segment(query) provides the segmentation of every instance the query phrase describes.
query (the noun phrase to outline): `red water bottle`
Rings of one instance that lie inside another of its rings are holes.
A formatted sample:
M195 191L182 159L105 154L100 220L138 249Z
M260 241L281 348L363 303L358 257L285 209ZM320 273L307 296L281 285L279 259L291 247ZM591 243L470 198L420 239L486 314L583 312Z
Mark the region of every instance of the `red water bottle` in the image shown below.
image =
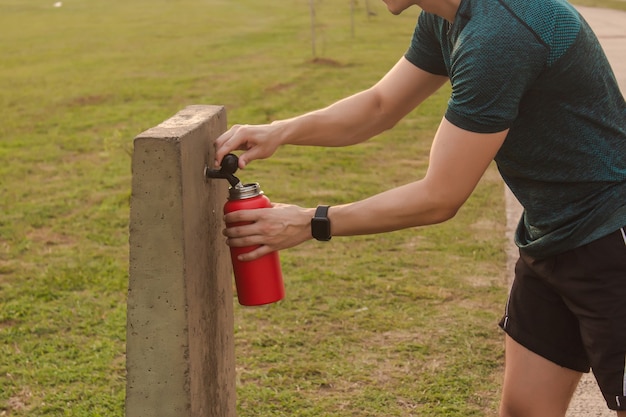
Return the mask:
M238 255L255 250L258 246L248 247L231 247L230 251L239 303L245 306L254 306L272 303L283 299L285 294L282 274L278 252L272 252L252 261L238 261ZM224 214L239 210L270 208L271 204L269 198L265 196L258 183L250 183L242 185L240 183L229 188L229 198L224 207ZM227 228L245 223L226 224Z
M237 259L238 255L252 251L258 246L249 247L231 247L230 250L239 304L246 306L262 305L276 302L284 298L284 285L278 253L273 252L252 261L241 261ZM223 158L220 170L211 170L205 167L205 177L210 178L220 178L227 179L231 186L229 190L229 197L224 207L224 214L240 210L267 208L271 207L270 200L263 193L258 183L243 184L233 175L236 171L238 166L238 157L233 154L228 154ZM245 223L226 224L227 228Z

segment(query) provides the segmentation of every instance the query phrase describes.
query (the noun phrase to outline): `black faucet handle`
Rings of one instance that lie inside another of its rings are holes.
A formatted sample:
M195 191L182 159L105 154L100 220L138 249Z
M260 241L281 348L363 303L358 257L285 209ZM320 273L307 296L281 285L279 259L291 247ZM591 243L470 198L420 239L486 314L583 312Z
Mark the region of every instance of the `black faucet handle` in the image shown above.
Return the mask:
M237 171L238 167L238 158L236 155L232 154L227 154L223 159L221 163L221 167L220 171L221 171L227 174L233 174Z
M205 168L205 176L208 178L220 178L227 179L231 186L235 187L240 184L240 180L236 176L232 175L237 171L238 167L238 157L233 154L227 154L222 160L220 169L208 169L208 167Z

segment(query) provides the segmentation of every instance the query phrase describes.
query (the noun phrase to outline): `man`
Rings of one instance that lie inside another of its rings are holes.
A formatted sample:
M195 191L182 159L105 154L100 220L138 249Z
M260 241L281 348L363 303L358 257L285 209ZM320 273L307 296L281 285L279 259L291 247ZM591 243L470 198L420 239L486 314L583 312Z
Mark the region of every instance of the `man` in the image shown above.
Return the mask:
M500 416L564 416L580 377L592 367L609 408L616 410L618 416L626 417L626 231L626 105L605 56L585 20L564 0L384 0L391 13L399 14L414 4L422 9L409 50L375 86L320 110L265 125L236 125L216 140L216 164L232 150L244 150L239 159L241 169L252 160L270 157L280 145L345 146L360 143L390 128L449 80L453 88L448 107L433 140L428 171L422 179L354 203L314 209L280 204L271 209L232 212L225 217L229 223L245 221L253 224L226 229L229 246L261 245L241 259L250 260L270 252L294 246L314 237L321 241L337 236L379 233L442 222L452 218L474 189L490 162L495 159L502 176L525 208L515 236L520 250L515 279L501 326L507 333L505 370Z

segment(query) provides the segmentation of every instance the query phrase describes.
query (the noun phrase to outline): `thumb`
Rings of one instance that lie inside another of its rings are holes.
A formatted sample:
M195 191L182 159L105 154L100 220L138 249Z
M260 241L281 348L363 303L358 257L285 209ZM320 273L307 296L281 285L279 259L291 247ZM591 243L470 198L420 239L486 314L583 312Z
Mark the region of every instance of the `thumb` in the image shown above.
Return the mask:
M256 148L253 148L246 151L239 156L239 162L238 166L242 169L246 167L248 164L257 159L261 159L264 158L260 155L260 151Z

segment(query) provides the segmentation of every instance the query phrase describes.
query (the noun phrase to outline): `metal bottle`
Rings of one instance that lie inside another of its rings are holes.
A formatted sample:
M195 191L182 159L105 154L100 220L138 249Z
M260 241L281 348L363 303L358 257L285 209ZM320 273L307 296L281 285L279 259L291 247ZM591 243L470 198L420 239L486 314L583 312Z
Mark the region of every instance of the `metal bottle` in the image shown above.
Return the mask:
M278 252L272 252L252 261L238 261L238 255L255 250L259 246L250 246L248 247L230 247L231 258L239 304L246 306L254 306L268 304L282 300L285 296L283 277ZM240 210L264 208L271 208L269 197L265 196L258 183L251 183L243 184L233 174L237 171L238 159L233 153L224 157L220 170L213 170L205 169L206 178L227 178L231 186L229 190L229 197L223 208L224 214ZM227 228L245 223L226 224Z
M272 252L252 261L238 261L238 255L255 250L258 246L248 247L231 247L230 250L239 303L246 306L261 305L275 302L284 298L285 293L281 267L278 252ZM229 192L229 198L224 207L224 214L239 210L245 210L272 207L269 198L265 196L258 183L251 183L236 187L230 187ZM243 223L226 224L227 227L237 226Z

